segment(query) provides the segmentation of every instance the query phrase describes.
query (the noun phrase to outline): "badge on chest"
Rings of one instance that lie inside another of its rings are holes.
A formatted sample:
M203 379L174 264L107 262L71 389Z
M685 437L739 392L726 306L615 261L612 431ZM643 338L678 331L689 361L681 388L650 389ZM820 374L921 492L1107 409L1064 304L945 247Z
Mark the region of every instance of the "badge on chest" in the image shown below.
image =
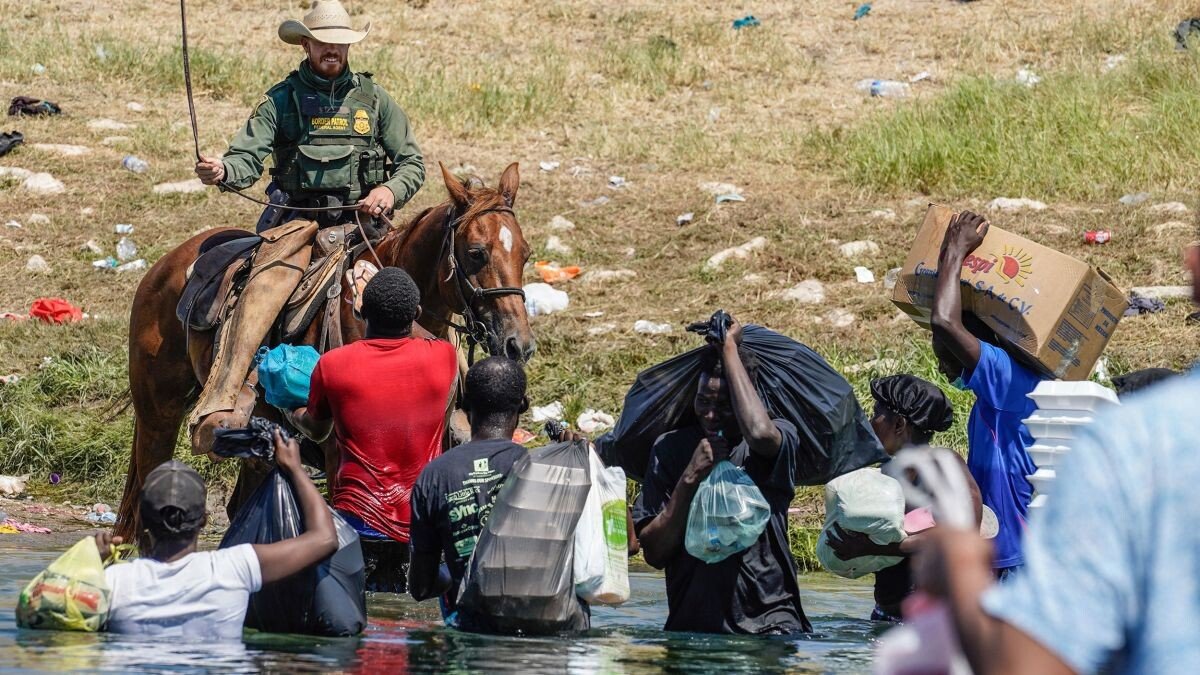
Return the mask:
M324 105L317 95L310 94L301 96L301 113L309 122L311 130L317 132L348 132L350 128L350 112L347 107L340 105Z

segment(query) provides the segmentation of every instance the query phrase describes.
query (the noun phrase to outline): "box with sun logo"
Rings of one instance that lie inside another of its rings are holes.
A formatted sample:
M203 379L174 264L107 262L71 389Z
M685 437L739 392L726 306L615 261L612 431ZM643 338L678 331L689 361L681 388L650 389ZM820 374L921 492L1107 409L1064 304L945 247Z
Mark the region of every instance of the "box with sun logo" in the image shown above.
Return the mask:
M960 274L963 290L963 310L973 312L993 329L1015 356L1049 375L1066 380L1086 380L1113 333L1127 305L1126 296L1103 271L1076 259L992 225L980 247L965 259ZM949 223L955 212L942 205L931 205L901 271L891 300L921 326L929 328L940 248Z

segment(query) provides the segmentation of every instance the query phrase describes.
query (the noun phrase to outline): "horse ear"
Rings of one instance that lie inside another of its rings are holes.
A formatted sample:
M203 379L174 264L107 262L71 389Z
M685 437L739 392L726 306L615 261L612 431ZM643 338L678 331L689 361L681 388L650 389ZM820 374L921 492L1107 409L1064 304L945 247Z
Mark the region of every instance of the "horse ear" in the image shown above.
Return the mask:
M455 205L461 208L468 206L470 200L469 195L462 182L447 169L442 162L438 162L442 174L444 183L451 199Z
M507 167L502 174L499 181L499 190L505 201L508 206L513 207L520 182L518 166L518 163L514 162Z

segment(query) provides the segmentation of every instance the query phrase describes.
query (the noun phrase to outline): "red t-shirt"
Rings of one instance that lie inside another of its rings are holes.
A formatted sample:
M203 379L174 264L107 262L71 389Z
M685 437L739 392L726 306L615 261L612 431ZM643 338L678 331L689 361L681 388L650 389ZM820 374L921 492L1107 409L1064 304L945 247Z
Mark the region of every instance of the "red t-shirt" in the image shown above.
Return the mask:
M308 410L316 419L332 419L341 462L332 484L333 507L356 515L372 527L400 542L409 542L410 498L414 483L426 464L441 453L448 401L458 373L457 355L453 346L445 341L410 337L394 339L364 339L322 354L312 374Z

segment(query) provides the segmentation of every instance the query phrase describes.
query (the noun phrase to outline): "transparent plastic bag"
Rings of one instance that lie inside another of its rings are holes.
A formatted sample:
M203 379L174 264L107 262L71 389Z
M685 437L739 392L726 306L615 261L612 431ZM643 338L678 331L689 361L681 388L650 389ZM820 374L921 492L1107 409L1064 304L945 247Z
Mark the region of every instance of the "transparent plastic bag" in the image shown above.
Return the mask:
M827 570L840 576L854 579L897 564L904 558L892 556L863 556L847 560L837 557L829 543L830 539L836 539L835 524L846 530L865 534L876 544L889 544L901 541L906 537L903 524L905 503L901 485L895 479L885 475L875 468L865 468L840 476L827 484L825 490L826 520L816 548L816 557Z
M747 472L726 460L717 463L709 475L699 486L690 506L685 536L685 548L690 555L711 564L723 560L750 547L764 531L770 518L770 506Z
M89 536L79 541L28 583L19 596L16 614L18 626L25 628L94 632L101 630L109 613L111 589L107 586L103 563L94 537Z
M623 470L618 467L606 468L595 452L590 452L590 464L592 487L575 533L574 550L574 578L576 594L585 601L610 605L619 605L629 599L626 499L626 480Z

